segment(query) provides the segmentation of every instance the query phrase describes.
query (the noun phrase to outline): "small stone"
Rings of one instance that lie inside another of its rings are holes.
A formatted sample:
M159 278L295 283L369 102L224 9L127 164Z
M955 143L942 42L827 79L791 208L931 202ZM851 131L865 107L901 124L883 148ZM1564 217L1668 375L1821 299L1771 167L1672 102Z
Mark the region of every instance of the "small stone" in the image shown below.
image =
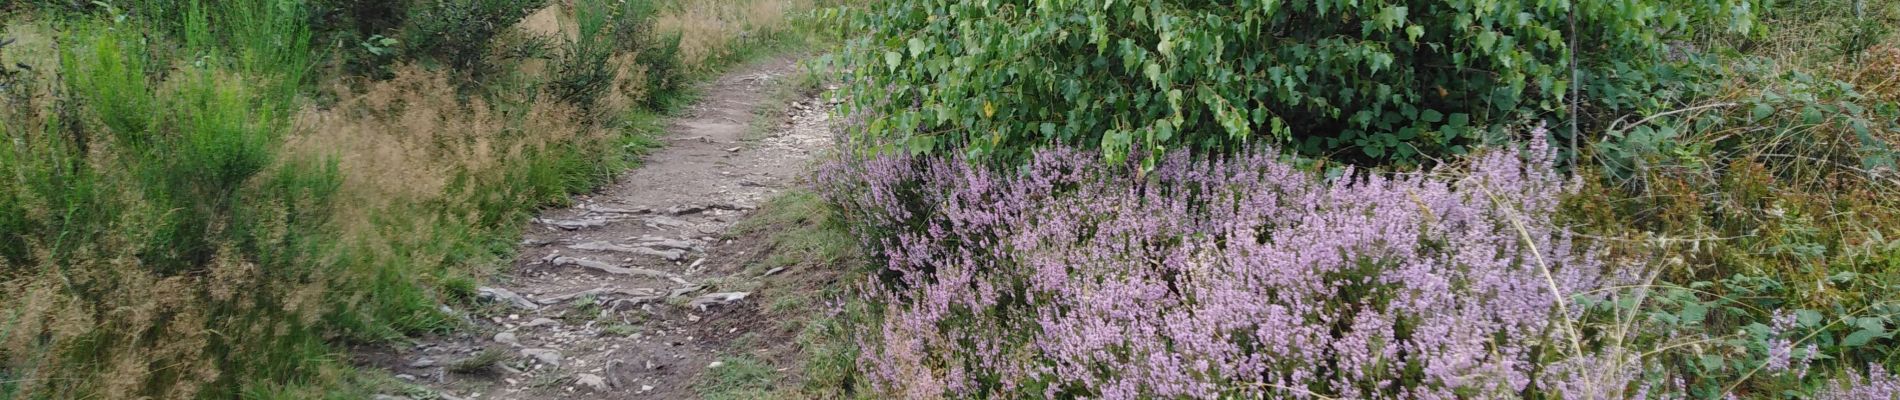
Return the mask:
M558 351L550 349L523 349L521 354L531 357L544 364L557 367L561 365L562 355Z
M517 320L520 318L519 314L511 314L507 316L509 320Z
M642 385L641 387L641 391L645 392L646 391L650 391L654 389L654 387L650 385Z
M416 376L408 374L398 374L393 377L403 380L412 381L419 379Z
M412 368L426 368L436 366L438 363L434 358L418 358L407 365Z
M737 152L743 148L741 147L733 147L725 149L725 151L730 152Z
M561 220L542 219L538 219L537 222L555 227L560 229L569 231L587 228L598 227L607 225L608 221L604 219Z
M721 361L713 361L707 365L707 369L715 369L723 366L725 363Z
M536 310L540 308L536 303L518 294L503 288L487 287L478 287L479 298L495 301L505 302L520 308L530 310Z
M723 292L721 293L713 293L700 296L691 301L689 304L699 309L704 310L713 305L721 305L730 303L741 300L749 296L750 292Z
M531 328L544 326L557 325L558 322L549 318L536 318L521 326L524 327Z
M605 378L597 375L584 373L576 375L576 383L580 385L594 390L603 392L608 390L609 386Z
M520 345L518 338L513 332L500 332L494 335L493 340L496 342L511 345Z

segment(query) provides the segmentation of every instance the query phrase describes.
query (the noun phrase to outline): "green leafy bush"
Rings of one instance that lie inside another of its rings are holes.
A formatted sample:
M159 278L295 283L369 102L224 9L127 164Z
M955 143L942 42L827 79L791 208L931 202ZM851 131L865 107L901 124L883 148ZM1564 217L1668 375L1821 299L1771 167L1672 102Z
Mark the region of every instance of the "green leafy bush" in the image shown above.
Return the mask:
M961 149L973 154L1021 155L1025 149L1061 142L1101 148L1110 159L1132 156L1148 159L1171 148L1236 149L1249 142L1279 141L1305 152L1379 161L1410 161L1422 154L1462 153L1468 146L1505 136L1501 125L1567 114L1572 39L1587 51L1576 52L1586 81L1617 82L1612 61L1642 69L1660 62L1667 39L1709 28L1749 33L1759 4L1754 0L1651 0L1612 2L1427 0L1344 2L1323 1L1145 2L1016 1L948 2L891 1L844 17L869 36L852 42L845 57L852 74L854 109L870 113L860 136L921 151Z
M488 52L491 41L539 5L539 0L433 0L410 6L407 25L400 40L414 56L433 58L457 70L478 76L489 71Z
M648 94L645 98L648 107L656 109L672 108L684 100L683 89L687 79L686 70L681 61L680 53L682 36L678 33L666 33L654 38L651 45L636 55L635 62L645 67L645 77Z
M679 35L675 33L662 34L655 31L654 24L658 8L649 0L608 1L604 0L584 0L576 2L577 36L568 39L549 86L555 97L586 110L595 110L602 96L616 89L638 89L640 104L657 110L677 97L684 77L679 66ZM636 66L643 79L637 83L628 81ZM635 84L638 88L624 88Z

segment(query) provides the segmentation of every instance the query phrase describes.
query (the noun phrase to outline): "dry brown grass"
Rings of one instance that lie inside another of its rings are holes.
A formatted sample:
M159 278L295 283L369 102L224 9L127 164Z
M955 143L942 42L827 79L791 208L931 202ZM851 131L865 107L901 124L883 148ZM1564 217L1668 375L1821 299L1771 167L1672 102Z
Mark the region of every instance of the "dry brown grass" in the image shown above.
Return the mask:
M343 202L354 205L343 210L345 225L368 229L368 216L394 205L433 201L452 194L447 192L450 181L462 175L482 180L500 179L503 167L556 145L575 142L606 141L613 132L585 123L570 106L541 97L516 114L500 111L479 99L460 99L446 74L404 65L396 69L396 78L372 84L358 94L339 87L340 102L328 109L307 108L297 115L298 134L287 142L287 154L298 157L335 160L344 177Z
M567 1L552 1L550 4L525 17L516 25L516 29L528 34L574 40L578 34L571 4Z
M264 279L258 267L238 256L239 251L226 244L203 274L164 276L149 273L135 258L142 250L142 236L151 234L148 221L141 220L152 213L128 211L109 236L55 257L44 243L31 244L41 259L59 261L27 266L0 265L0 269L41 271L0 284L0 292L7 299L0 306L0 367L24 375L7 377L19 383L18 394L25 397L130 399L135 398L187 399L200 397L202 390L222 380L228 349L259 349L284 335L292 323L312 324L322 309L323 282L274 282ZM133 194L124 194L117 204L150 212L149 205ZM280 298L260 299L259 294L284 294ZM97 360L94 364L74 360Z
M1846 66L1845 70L1836 73L1845 80L1855 84L1857 89L1879 101L1891 102L1900 100L1900 43L1874 46L1861 55L1860 62Z
M791 28L791 13L812 8L812 0L695 0L682 2L677 8L663 10L655 25L663 32L678 32L682 34L680 61L687 69L700 70L711 60L729 56L742 49L751 41L763 40L767 37L784 33Z

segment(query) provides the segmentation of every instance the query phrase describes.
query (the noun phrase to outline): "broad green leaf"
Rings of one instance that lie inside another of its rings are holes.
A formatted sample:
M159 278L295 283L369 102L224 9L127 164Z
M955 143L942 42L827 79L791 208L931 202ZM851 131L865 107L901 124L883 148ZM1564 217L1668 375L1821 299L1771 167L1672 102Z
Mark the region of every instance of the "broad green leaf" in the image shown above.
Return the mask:
M913 37L908 40L907 44L911 57L918 57L927 50L926 44L921 39Z
M1751 113L1751 122L1762 120L1773 114L1774 109L1765 103L1757 103Z
M1702 322L1708 313L1708 307L1700 303L1687 303L1681 311L1681 318L1684 323L1691 324L1698 324Z
M1886 320L1876 317L1860 317L1856 325L1864 330L1881 331L1885 329Z
M1463 113L1454 113L1449 115L1449 119L1447 123L1450 127L1460 128L1468 126L1469 118L1469 114Z
M1858 347L1866 344L1883 335L1884 333L1878 330L1862 329L1846 336L1841 342L1841 346L1846 347Z
M1489 52L1497 42L1498 36L1494 31L1484 31L1477 35L1477 39L1478 50Z
M1700 364L1704 371L1711 372L1720 371L1723 367L1724 358L1722 356L1714 354L1703 354L1698 357Z
M1805 309L1795 311L1796 320L1798 324L1804 327L1815 327L1820 325L1823 318L1822 314L1817 311Z
M1380 11L1375 18L1376 22L1387 29L1395 28L1404 23L1408 9L1402 6L1387 6Z

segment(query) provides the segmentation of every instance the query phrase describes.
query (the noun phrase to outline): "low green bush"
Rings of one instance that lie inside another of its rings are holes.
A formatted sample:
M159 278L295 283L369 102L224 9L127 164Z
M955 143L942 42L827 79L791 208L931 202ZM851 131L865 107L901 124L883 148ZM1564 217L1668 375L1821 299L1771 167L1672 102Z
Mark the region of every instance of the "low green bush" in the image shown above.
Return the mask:
M1106 157L1147 159L1175 148L1235 150L1260 142L1280 143L1308 154L1355 160L1415 162L1505 138L1505 125L1569 115L1569 93L1577 77L1594 85L1616 85L1621 90L1648 94L1658 82L1617 75L1618 68L1640 70L1665 64L1666 42L1700 31L1751 33L1760 2L1752 0L1656 0L1609 2L1534 0L1479 2L1456 0L1371 1L1112 2L1034 1L944 2L914 0L888 2L840 17L867 36L852 41L844 55L851 77L852 109L866 113L867 123L856 129L859 137L920 152L953 150L979 155L1019 156L1031 149L1059 142L1103 149ZM1569 65L1574 54L1581 70L1574 77Z
M540 0L424 0L417 4L412 4L399 41L412 56L436 60L456 70L478 77L492 71L489 54L491 41L542 4Z
M684 78L678 65L679 38L677 34L662 34L655 31L654 24L658 8L649 0L606 1L602 0L585 0L576 2L577 35L566 40L554 74L549 83L549 89L557 98L586 110L595 110L603 97L616 90L638 93L620 95L635 98L639 105L652 109L663 109L664 105L678 97ZM630 80L636 71L642 78L637 81Z

